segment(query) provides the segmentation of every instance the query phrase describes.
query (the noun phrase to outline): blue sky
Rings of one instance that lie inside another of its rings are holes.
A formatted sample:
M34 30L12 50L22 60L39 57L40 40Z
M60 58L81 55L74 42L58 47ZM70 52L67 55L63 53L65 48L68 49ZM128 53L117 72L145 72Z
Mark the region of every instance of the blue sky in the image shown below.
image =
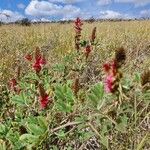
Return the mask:
M77 17L81 17L81 18L85 19L89 18L93 16L95 18L102 18L106 19L113 18L133 18L146 17L150 17L150 0L0 0L0 20L3 21L7 22L14 21L27 17L33 21L40 20L46 21L51 20L62 20L73 19Z

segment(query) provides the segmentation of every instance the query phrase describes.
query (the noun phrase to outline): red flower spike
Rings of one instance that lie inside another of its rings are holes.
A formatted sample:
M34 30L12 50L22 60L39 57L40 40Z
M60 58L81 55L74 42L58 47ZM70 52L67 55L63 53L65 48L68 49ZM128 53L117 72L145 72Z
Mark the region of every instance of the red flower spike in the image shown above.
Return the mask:
M75 47L78 52L80 48L80 40L82 28L83 23L82 22L80 19L81 18L77 18L75 21L75 27L74 25L76 35L75 36Z
M78 17L75 22L75 25L78 26L82 26L84 24L80 21L82 20Z
M45 65L46 64L46 60L44 56L42 57L41 58L39 62L41 65Z
M105 63L103 66L105 72L108 72L111 68L111 67L110 63Z
M109 63L105 63L103 66L105 72L110 74L111 71L111 74L116 75L117 71L117 65L115 61L113 61Z
M37 60L41 58L41 54L40 49L39 47L36 47L35 54L35 60Z
M40 97L40 106L43 110L44 109L47 107L49 101L49 97L48 94L44 94L46 95Z
M15 78L14 78L10 80L9 83L10 89L15 91L16 90L17 82Z
M21 89L17 87L18 84L16 79L14 78L10 80L9 83L10 89L18 94L20 93Z
M96 36L96 27L94 27L92 31L91 39L90 40L92 44L95 40Z
M37 46L35 53L35 64L34 62L33 67L37 74L38 73L41 71L42 67L42 66L46 64L46 60L44 56L41 55L40 50Z
M36 62L37 63L33 64L33 67L37 74L38 73L42 70L40 69L42 69L41 64Z
M87 45L85 51L86 58L88 58L89 55L91 51L91 46L89 45Z
M31 61L32 61L32 55L31 54L27 54L25 57L26 60Z
M39 88L40 98L40 106L43 110L44 109L47 107L49 101L49 97L47 93L46 93L44 88L42 84L39 84Z
M88 45L86 47L86 53L90 53L91 51L91 47L92 46Z

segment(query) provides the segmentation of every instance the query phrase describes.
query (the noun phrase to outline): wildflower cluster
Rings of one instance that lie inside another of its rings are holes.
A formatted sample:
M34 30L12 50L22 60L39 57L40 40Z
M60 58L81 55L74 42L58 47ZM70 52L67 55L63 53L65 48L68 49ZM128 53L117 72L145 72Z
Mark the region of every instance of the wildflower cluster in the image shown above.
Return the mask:
M91 37L90 38L90 42L88 42L87 46L86 44L85 52L86 60L88 58L90 53L91 53L93 47L92 47L94 44L96 36L96 27L94 27L92 31Z
M75 22L75 34L76 32L75 41L75 47L78 52L80 50L80 46L83 47L84 47L84 51L86 59L90 56L89 55L91 52L92 51L96 36L96 27L93 28L92 33L89 40L86 41L86 40L81 41L81 36L82 26L83 24L81 20L79 19L81 18L77 18Z
M147 69L141 74L136 73L135 78L122 78L122 68L126 60L126 50L122 47L117 49L114 57L103 64L104 76L104 82L100 66L104 55L100 55L97 50L102 48L99 47L98 41L96 41L96 27L94 27L88 39L84 40L81 37L82 26L83 24L80 18L77 18L75 22L75 40L76 50L66 54L64 58L60 57L59 61L51 61L50 66L52 66L49 71L46 57L39 47L36 47L35 51L24 56L27 63L29 63L28 67L29 71L24 68L21 71L21 78L20 75L20 67L16 67L15 74L9 82L9 87L10 91L6 92L7 88L0 93L0 108L2 108L2 114L0 118L0 143L0 148L13 149L93 149L93 147L96 149L129 149L138 148L149 149L142 146L146 141L148 136L139 128L144 128L144 131L148 131L147 121L149 100L150 74L150 70ZM133 143L135 127L142 133L143 137ZM146 120L146 126L142 125ZM137 142L141 146L135 146ZM118 141L118 137L122 139ZM73 144L69 141L74 141Z
M43 54L42 56L42 54L39 47L36 47L34 56L31 54L24 55L26 56L24 58L28 61L32 63L32 67L38 77L40 78L42 74L40 74L41 71L43 66L46 65L46 60L44 56ZM39 97L39 101L41 109L45 109L48 105L49 100L49 96L46 92L42 84L40 83L38 82L40 81L35 81L37 82L34 82L36 87L40 87L38 88L39 94L37 95L41 95ZM10 89L14 91L17 94L19 94L21 90L20 90L18 86L18 82L16 78L14 78L9 81L9 85Z
M114 92L116 88L116 78L117 80L116 76L117 72L116 64L113 60L112 62L106 63L103 65L103 67L106 73L105 84L105 88L106 92L110 93L108 92Z
M94 27L92 31L91 38L90 36L90 41L92 45L94 44L96 36L96 27Z
M46 108L49 102L49 96L46 92L42 84L40 82L39 87L39 91L40 97L39 98L41 109L42 109Z
M20 76L20 70L21 70L20 66L17 66L15 72L15 76L11 79L10 80L8 84L9 84L9 86L10 90L16 93L17 94L19 94L21 90L18 83ZM17 65L17 64L16 63L16 65Z
M36 47L35 54L35 58L34 62L32 66L36 73L39 74L42 68L46 63L46 59L45 59L44 55L41 54L39 47ZM33 57L31 54L27 54L25 57L26 60L31 61L32 61Z
M106 73L105 82L104 80L105 84L105 88L106 92L111 93L113 93L117 91L119 84L119 82L122 76L122 74L119 70L123 63L125 62L126 56L124 48L123 49L122 47L118 49L115 54L115 59L112 61L108 63L105 63L103 66L104 70Z
M82 22L80 19L81 18L77 18L75 21L75 27L74 25L76 35L75 36L75 47L77 51L78 52L80 48L80 40L82 28L83 23Z
M12 78L9 82L10 89L15 92L18 92L17 84L18 86L18 84L16 79L14 78Z

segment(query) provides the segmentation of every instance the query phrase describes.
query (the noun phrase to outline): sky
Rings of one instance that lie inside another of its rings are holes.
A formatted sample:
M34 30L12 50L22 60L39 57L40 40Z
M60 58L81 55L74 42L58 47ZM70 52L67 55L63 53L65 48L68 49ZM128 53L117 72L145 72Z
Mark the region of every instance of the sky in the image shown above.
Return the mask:
M43 21L60 20L72 20L76 18L77 17L79 17L83 19L88 19L92 17L96 18L97 20L98 18L105 19L112 19L119 18L128 19L146 17L150 17L150 0L0 0L0 21L7 22L11 22L19 20L24 18L28 18L33 21L37 21L39 20Z

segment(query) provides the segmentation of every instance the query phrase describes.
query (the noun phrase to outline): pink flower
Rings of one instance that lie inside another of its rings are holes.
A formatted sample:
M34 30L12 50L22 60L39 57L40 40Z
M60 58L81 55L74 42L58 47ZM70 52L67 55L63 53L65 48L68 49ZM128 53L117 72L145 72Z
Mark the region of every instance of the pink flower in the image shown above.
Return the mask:
M115 61L111 61L113 62L105 63L103 66L104 70L106 73L105 82L104 80L105 84L105 89L107 93L114 92L116 82L117 74L117 70L118 72L117 67L117 66Z
M48 94L45 93L44 96L40 96L40 105L42 109L45 109L47 106L49 101L49 97Z
M105 91L108 93L113 92L114 85L115 77L112 75L108 75L105 80Z

